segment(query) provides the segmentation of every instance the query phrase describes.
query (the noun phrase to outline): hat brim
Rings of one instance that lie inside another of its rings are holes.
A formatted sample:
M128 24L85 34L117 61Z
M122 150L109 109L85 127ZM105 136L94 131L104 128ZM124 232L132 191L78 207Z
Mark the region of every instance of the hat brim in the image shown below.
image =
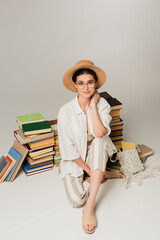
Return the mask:
M106 81L106 75L104 71L98 67L94 65L88 64L82 64L79 66L78 64L76 67L76 65L70 68L64 73L63 78L62 80L65 87L69 90L73 92L77 92L77 90L74 83L72 79L73 74L80 69L89 69L93 70L96 74L98 79L98 82L97 89L101 87Z

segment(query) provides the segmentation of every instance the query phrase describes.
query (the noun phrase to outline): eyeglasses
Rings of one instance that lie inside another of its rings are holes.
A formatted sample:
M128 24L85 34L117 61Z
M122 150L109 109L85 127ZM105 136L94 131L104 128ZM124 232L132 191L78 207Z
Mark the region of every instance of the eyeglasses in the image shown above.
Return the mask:
M83 89L85 86L86 85L90 88L96 87L95 86L95 81L94 80L90 80L92 81L88 81L86 84L83 82L78 81L80 82L76 82L77 87L81 89Z

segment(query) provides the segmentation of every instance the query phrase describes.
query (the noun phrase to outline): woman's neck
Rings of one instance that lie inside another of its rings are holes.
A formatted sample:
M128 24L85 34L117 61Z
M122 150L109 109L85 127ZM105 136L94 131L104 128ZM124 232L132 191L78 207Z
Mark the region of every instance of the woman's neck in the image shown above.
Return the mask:
M90 98L83 98L82 96L78 95L78 101L80 105L80 106L84 112L86 112L90 105Z

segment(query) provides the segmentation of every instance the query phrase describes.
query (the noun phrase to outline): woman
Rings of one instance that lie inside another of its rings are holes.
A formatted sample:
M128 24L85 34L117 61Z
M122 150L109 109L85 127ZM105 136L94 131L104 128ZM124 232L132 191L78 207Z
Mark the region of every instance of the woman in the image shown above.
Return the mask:
M80 207L84 205L83 211L82 222L83 228L86 233L93 233L97 227L97 222L94 210L96 197L100 185L103 180L109 177L105 172L108 157L112 156L116 151L116 149L109 137L110 132L111 132L109 124L111 120L111 116L109 114L110 110L110 106L104 98L101 98L97 91L106 81L106 75L104 71L93 64L93 62L86 60L81 60L63 74L63 85L69 90L73 92L77 92L78 94L74 99L62 106L58 114L58 130L60 151L62 159L60 165L60 173L63 180L67 196L73 207ZM88 178L84 178L84 174L88 176Z

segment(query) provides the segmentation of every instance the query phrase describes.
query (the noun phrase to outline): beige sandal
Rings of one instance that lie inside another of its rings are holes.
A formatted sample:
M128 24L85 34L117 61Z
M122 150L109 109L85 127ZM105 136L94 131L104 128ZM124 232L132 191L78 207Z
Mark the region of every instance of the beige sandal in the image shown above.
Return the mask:
M91 234L96 230L97 224L97 220L95 215L85 214L84 215L84 211L82 212L83 214L82 219L82 223L83 229L86 233ZM87 230L83 227L86 225L90 225L91 224L95 226L92 231Z

